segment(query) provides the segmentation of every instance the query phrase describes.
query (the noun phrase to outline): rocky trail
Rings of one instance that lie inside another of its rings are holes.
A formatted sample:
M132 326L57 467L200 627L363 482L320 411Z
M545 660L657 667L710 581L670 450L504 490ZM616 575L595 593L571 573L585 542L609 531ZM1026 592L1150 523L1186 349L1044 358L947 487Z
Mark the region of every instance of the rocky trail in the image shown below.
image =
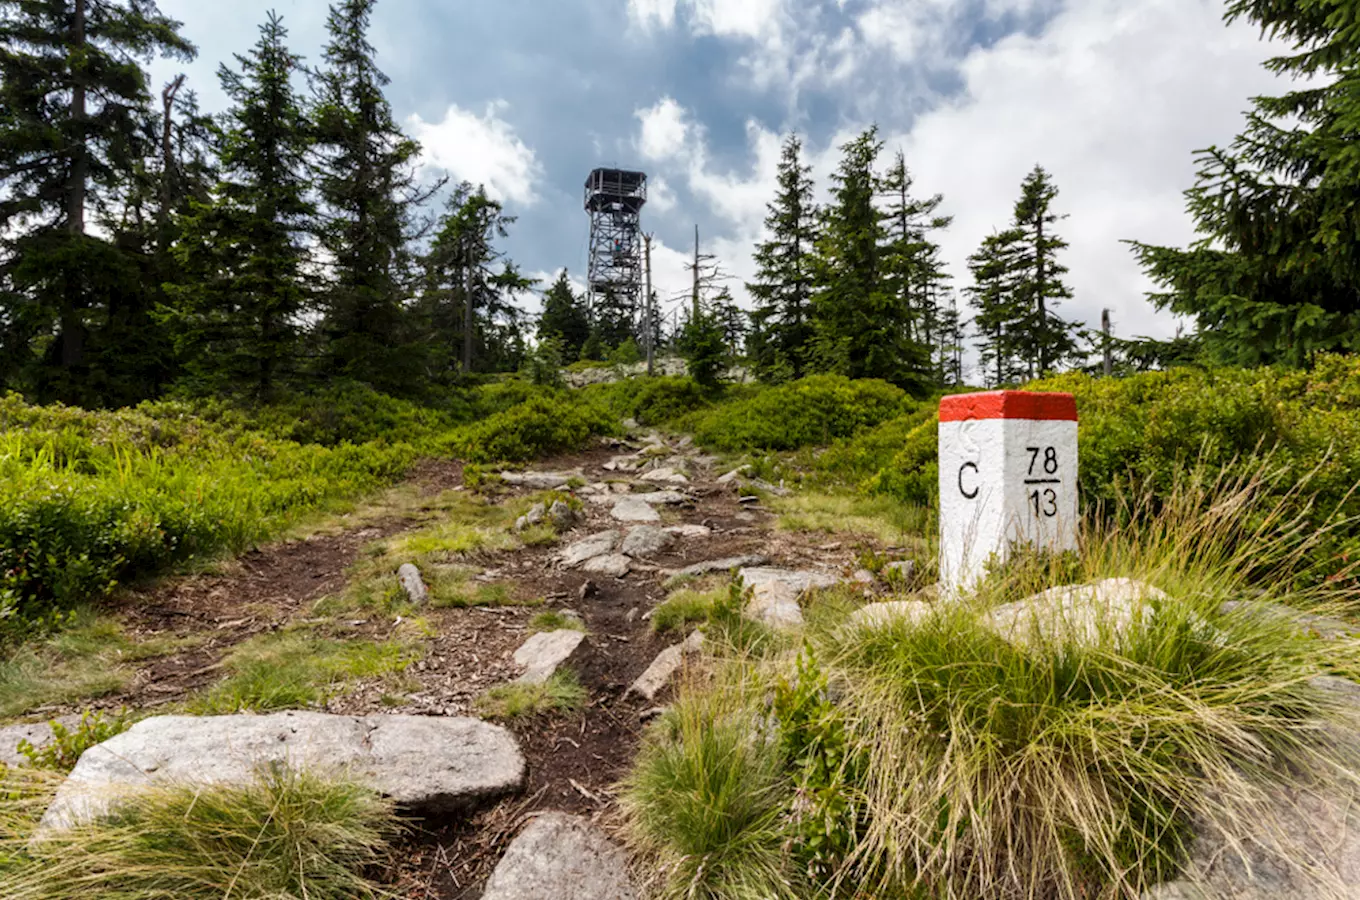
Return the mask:
M553 523L557 541L474 551L457 559L478 569L473 582L502 590L503 604L418 609L426 627L422 654L402 673L400 693L381 679L361 679L328 696L321 711L197 719L161 716L114 739L117 761L84 759L67 785L66 809L81 809L81 785L146 780L148 772L194 770L194 751L212 756L223 744L283 748L286 758L345 762L424 817L409 846L399 853L398 892L415 898L630 897L619 855L597 823L609 821L616 785L629 766L644 726L667 702L675 674L703 641L699 632L656 635L649 620L677 574L723 573L738 567L756 593L747 613L777 627L797 621L801 592L854 579L872 594L874 577L856 567L859 548L813 533L780 531L752 486L768 496L785 490L729 471L682 439L645 434L502 476L481 489L507 510L552 490L563 499L532 505L508 530L512 535ZM139 663L126 688L89 705L44 708L28 718L71 716L86 708L127 709L143 717L172 710L221 679L225 660L244 642L306 624L352 641L384 642L402 626L402 618L369 611L323 616L324 601L343 592L374 545L441 522L439 497L470 494L459 466L429 464L407 487L419 501L402 510L372 510L333 522L319 534L258 549L210 573L179 578L123 595L121 615L137 639L171 640L174 651ZM576 676L588 697L579 712L513 719L470 741L477 699L496 685L545 682L563 665ZM417 600L425 600L427 572L405 566L389 580ZM45 725L0 730L0 760L21 737L43 741ZM550 610L564 626L531 634L530 621ZM395 729L385 751L373 744L380 720ZM523 758L507 769L502 734ZM204 732L210 721L247 731ZM493 778L477 774L487 766L500 766ZM146 730L159 722L180 723L166 730Z

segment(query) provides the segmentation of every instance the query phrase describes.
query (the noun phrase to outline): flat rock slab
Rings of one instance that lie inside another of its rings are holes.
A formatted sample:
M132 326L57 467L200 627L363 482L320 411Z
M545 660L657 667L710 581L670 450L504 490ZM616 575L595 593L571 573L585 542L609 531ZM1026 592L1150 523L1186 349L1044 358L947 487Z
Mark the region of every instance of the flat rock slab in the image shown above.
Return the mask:
M1114 578L1088 584L1053 588L1023 600L997 607L984 620L1002 637L1019 646L1071 642L1085 644L1098 644L1104 636L1118 637L1152 612L1151 602L1169 599L1165 593L1150 585L1127 578Z
M654 492L631 494L630 499L651 505L679 505L689 501L690 497L683 493L675 491L652 491Z
M631 569L632 563L629 557L618 553L613 553L591 558L580 567L586 572L618 578L626 576Z
M637 900L638 895L629 878L627 856L598 827L582 817L553 812L537 816L512 842L488 881L481 900Z
M357 717L298 711L272 714L201 717L177 716L153 717L85 752L47 809L35 838L44 830L65 828L107 814L119 798L156 783L246 784L254 781L261 766L278 764L350 778L389 797L417 815L441 816L460 812L523 788L526 764L515 739L508 730L473 718L384 715Z
M566 486L572 479L579 479L584 480L583 475L579 470L570 472L503 472L499 475L505 483L516 486L520 486L543 490L549 490Z
M526 667L526 671L516 680L521 683L541 684L549 680L559 667L575 654L587 637L583 631L571 629L562 629L550 632L542 632L532 635L514 654L514 661L519 665Z
M640 480L648 483L664 485L684 485L689 483L689 479L685 475L673 468L667 467L653 470L640 476Z
M0 727L0 766L21 766L28 765L29 759L18 751L19 744L26 741L36 749L40 749L50 743L54 737L53 731L49 723L35 723Z
M630 523L653 523L661 521L661 517L651 505L643 500L633 496L623 496L615 504L611 512L611 516L618 521Z
M804 623L799 602L801 596L810 590L830 587L839 583L840 578L820 572L758 567L741 568L739 573L746 585L754 590L752 597L744 612L747 617L779 630L793 630L801 627Z
M629 530L623 541L621 552L628 557L637 558L647 558L658 555L666 549L673 540L675 536L667 530L653 526L637 526Z
M740 569L740 574L747 586L759 588L763 585L777 583L789 586L800 594L815 589L822 589L832 587L839 583L841 579L836 576L820 572L805 570L790 570L749 565Z
M750 555L703 561L668 573L669 577L692 576L700 576L717 572L724 572L745 567L759 566L768 561L767 557L760 555Z
M666 527L664 531L683 539L691 539L709 537L712 533L712 529L706 526L693 524L683 524L679 525Z
M683 642L663 650L629 688L630 691L652 702L660 692L670 681L683 663L685 657L698 652L703 648L704 635L696 630Z
M848 619L849 623L855 626L874 628L888 626L901 622L914 623L930 615L932 608L931 604L920 601L905 600L907 601L889 601L869 604L853 612Z
M621 533L616 530L611 530L591 535L566 547L559 556L560 561L567 567L577 566L595 557L611 553L617 548Z

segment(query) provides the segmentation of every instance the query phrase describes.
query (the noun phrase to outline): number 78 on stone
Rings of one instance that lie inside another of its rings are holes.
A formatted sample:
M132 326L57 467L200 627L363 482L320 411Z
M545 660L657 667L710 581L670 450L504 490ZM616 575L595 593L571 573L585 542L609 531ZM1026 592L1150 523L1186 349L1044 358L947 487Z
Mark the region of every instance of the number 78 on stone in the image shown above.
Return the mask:
M1056 550L1076 549L1078 518L1077 505L1077 410L1073 394L1046 392L996 391L948 396L941 400L939 417L940 579L942 593L956 594L971 589L983 575L989 558L1005 559L1016 544Z

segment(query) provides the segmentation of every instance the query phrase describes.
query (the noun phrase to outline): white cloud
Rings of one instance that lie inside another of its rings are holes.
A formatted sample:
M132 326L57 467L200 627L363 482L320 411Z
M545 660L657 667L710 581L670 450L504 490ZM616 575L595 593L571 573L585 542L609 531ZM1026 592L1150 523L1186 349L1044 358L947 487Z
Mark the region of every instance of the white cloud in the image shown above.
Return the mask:
M636 146L646 159L656 161L669 159L684 155L691 132L691 128L686 111L672 98L664 97L650 108L637 110L634 115L642 122Z
M659 176L649 179L648 188L648 208L663 215L676 208L678 200L668 181L664 177Z
M542 174L542 168L533 150L517 136L512 126L500 117L509 105L501 101L489 104L483 117L450 104L441 121L427 124L418 113L407 118L407 130L422 146L421 162L424 167L445 171L455 179L485 185L488 195L495 199L531 206L537 200L536 185Z
M628 0L628 10L630 18L645 30L655 26L665 29L671 28L675 21L677 0Z

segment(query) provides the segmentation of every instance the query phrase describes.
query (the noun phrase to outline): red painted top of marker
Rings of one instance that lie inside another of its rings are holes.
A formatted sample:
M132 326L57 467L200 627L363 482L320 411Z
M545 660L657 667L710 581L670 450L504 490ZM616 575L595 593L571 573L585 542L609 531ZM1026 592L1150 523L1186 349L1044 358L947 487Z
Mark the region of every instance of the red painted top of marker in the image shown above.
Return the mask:
M1057 421L1078 421L1075 398L1071 393L1012 391L994 391L946 396L940 401L939 422L993 419L1015 419Z

